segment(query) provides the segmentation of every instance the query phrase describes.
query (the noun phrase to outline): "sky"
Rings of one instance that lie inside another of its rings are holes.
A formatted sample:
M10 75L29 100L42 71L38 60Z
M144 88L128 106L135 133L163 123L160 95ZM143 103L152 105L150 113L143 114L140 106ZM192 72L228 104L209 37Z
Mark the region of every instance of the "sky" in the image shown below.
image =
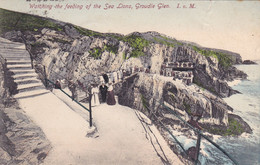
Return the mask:
M135 31L141 32L152 31L156 31L162 33L180 40L184 40L197 43L202 46L223 49L238 53L242 56L243 60L248 59L255 60L260 58L260 0L244 1L238 1L232 0L228 1L220 0L215 1L211 0L197 0L193 1L187 0L180 1L174 0L110 0L48 0L31 0L30 2L27 0L0 0L0 7L7 9L44 16L75 24L95 31L128 34ZM30 8L32 4L39 5L45 5L45 8ZM132 8L117 8L120 4L131 5ZM141 5L150 7L154 4L154 8L141 8L137 9L136 7ZM94 8L95 3L102 6L99 8ZM58 4L63 6L60 8L54 8ZM75 9L65 7L69 5ZM165 8L158 9L158 5ZM111 8L106 9L109 4ZM183 8L184 4L188 8ZM189 8L190 5L195 8Z

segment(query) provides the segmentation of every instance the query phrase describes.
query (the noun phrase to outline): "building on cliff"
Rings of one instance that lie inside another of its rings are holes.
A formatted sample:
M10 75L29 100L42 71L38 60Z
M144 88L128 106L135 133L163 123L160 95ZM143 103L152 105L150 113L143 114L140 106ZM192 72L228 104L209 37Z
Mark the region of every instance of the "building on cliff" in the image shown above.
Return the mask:
M160 74L161 75L169 77L173 77L173 79L178 79L182 80L182 82L188 85L190 85L193 81L193 74L194 64L190 62L168 62L170 63L166 63L162 64Z

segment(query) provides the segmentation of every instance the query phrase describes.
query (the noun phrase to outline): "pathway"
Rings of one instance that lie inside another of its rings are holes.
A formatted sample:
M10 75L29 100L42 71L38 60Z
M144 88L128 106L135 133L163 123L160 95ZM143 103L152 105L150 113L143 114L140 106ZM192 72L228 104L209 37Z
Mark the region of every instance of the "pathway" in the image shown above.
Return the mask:
M48 165L50 164L55 165L62 164L66 165L105 164L127 164L131 165L160 164L182 164L178 158L169 148L166 143L157 130L144 115L137 111L120 105L110 106L103 104L93 108L93 117L95 126L99 132L96 138L90 137L86 137L87 132L91 131L88 121L88 112L79 106L65 95L59 90L54 90L53 93L46 90L40 80L37 79L37 74L30 67L30 60L29 55L23 44L11 42L0 38L0 54L7 59L7 66L14 74L14 78L18 85L18 93L14 96L18 101L20 106L26 113L37 125L41 127L43 131L52 144L53 148L46 158L44 164ZM145 121L147 122L140 122L140 119Z

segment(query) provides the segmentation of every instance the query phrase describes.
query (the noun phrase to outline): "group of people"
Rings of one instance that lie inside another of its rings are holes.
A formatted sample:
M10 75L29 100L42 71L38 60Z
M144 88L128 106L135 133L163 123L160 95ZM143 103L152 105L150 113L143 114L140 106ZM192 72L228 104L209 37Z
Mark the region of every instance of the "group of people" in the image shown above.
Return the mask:
M135 66L136 67L127 67L129 68L119 70L114 72L108 73L105 74L101 76L100 74L99 78L100 76L100 80L101 82L104 78L105 79L106 84L109 78L109 82L117 83L117 82L122 80L126 77L131 75L132 74L139 72L151 73L150 72L150 68L151 68L150 66L147 68ZM106 77L103 76L105 75Z
M73 101L77 96L76 95L76 84L71 81L73 80L68 80L68 87L72 94L71 98L72 98ZM55 89L62 89L61 84L61 80L58 79L58 81L57 79L54 85Z
M95 86L94 84L91 90L92 97L91 100L91 104L92 106L96 106L100 104L99 97L99 93L101 93L101 99L104 104L105 102L109 105L115 105L116 103L115 97L113 89L112 83L109 83L108 86L103 83L98 87L99 86L95 84Z
M99 87L97 84L93 84L91 87L91 88L90 92L92 96L91 100L91 104L92 106L96 106L100 104L99 97L99 92L101 95L101 101L102 103L106 103L109 105L115 105L116 103L115 97L113 89L113 86L111 82L107 83L109 85L107 85L104 83L108 81L103 81ZM71 81L68 81L68 87L71 92L72 96L71 94L72 101L73 100L77 98L76 88L76 84ZM57 89L61 89L61 84L60 80L57 80L54 85L55 88ZM79 85L84 85L79 83L81 82L78 82ZM106 76L104 76L104 79L106 79Z

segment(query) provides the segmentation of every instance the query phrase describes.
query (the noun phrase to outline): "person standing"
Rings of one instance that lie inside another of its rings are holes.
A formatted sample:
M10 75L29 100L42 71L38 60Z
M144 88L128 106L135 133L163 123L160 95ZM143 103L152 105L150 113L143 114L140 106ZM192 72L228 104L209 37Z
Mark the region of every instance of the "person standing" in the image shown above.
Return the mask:
M73 80L69 80L68 85L69 90L70 90L72 94L71 98L72 96L72 100L74 100L76 97L76 85L71 81Z
M103 83L102 83L99 88L101 94L102 102L106 102L107 93L108 87Z
M94 106L100 105L99 96L98 97L99 90L97 85L95 84L94 84L92 89L91 90L92 97L91 100L91 105Z
M119 70L117 72L118 81L121 81L123 76L122 77L122 72L123 71Z
M61 86L59 78L55 83L55 89L61 89Z
M109 85L107 93L107 104L110 105L115 105L116 103L115 97L113 89L112 83L109 83Z
M123 77L122 75L123 78L121 79L125 79L127 75L126 74L126 70L124 68L122 71Z
M114 82L114 78L113 73L109 73L109 83L113 83Z
M104 74L102 75L105 82L106 83L107 83L109 82L109 78L107 74Z
M99 79L100 83L104 83L105 81L103 77L104 76L99 76Z
M118 78L117 73L116 71L111 74L113 74L113 78L115 84L116 83L118 82Z

